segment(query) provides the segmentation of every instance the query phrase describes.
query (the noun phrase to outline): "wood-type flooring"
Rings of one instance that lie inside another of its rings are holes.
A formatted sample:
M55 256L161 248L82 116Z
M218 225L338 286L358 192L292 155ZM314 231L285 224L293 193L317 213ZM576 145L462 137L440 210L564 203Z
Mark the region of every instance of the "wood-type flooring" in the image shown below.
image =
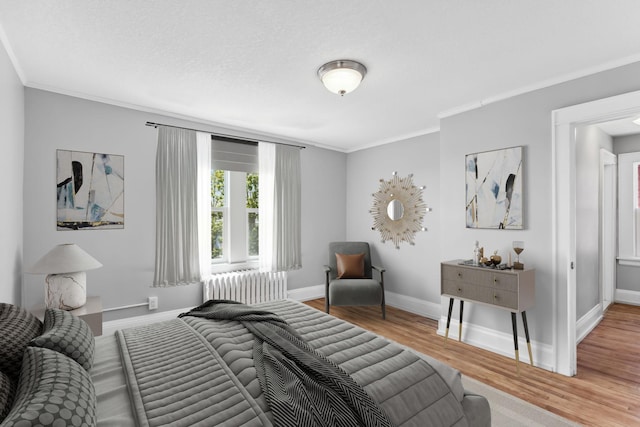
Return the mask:
M330 314L443 361L459 370L466 375L578 423L589 426L640 426L640 307L620 304L614 304L609 307L602 321L578 346L578 374L571 378L520 362L520 376L517 375L513 359L450 339L444 348L442 336L437 335L437 321L395 308L387 306L387 319L382 321L380 307L332 307ZM324 311L324 298L305 302L310 306ZM526 346L521 346L520 352L526 352Z

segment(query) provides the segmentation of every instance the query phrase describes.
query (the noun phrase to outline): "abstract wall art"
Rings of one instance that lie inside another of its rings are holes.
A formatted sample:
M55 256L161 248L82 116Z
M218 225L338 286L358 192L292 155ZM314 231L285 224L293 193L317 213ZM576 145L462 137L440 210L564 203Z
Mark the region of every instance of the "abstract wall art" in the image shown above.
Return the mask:
M466 228L507 229L523 229L523 195L522 191L523 161L523 147L516 147L465 155L466 184Z
M124 228L124 156L108 154L61 150L57 150L56 184L57 210L57 230L102 229L119 229Z

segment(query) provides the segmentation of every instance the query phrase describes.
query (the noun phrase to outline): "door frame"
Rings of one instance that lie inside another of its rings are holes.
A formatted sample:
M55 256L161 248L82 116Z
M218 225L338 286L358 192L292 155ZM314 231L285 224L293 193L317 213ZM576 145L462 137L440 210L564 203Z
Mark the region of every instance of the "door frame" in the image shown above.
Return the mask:
M599 191L600 211L600 282L602 311L605 312L609 305L614 302L616 278L617 228L617 156L611 152L605 149L600 149L600 187ZM607 173L613 169L613 174Z
M640 112L640 90L552 111L552 243L555 254L552 261L554 295L553 308L554 315L553 348L555 371L563 375L572 376L576 374L577 368L576 320L576 272L575 268L576 252L576 212L575 203L576 197L575 152L577 127L631 116Z

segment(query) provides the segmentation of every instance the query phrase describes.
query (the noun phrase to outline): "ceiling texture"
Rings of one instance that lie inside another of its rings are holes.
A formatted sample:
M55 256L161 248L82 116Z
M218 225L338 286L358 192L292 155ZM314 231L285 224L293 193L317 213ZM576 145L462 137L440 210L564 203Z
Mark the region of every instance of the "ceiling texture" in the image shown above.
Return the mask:
M439 127L439 117L498 99L640 60L640 1L636 0L352 0L295 1L289 0L0 0L0 36L25 86L47 90L253 132L347 152L436 131ZM356 59L369 69L360 87L342 98L324 89L316 73L321 64L338 59Z

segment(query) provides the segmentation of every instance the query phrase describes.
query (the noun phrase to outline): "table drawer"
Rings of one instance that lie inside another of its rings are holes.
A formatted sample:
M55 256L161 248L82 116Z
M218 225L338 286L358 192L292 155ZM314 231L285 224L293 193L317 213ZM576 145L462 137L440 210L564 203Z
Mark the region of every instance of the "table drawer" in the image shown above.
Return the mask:
M442 279L446 280L476 284L483 284L489 282L489 278L485 277L487 272L477 268L473 269L453 266L443 265L442 271Z
M443 279L441 293L453 296L455 297L473 300L484 301L488 299L486 291L487 288L480 287L476 285Z
M486 301L492 304L514 310L518 310L518 296L517 292L515 292L497 289L493 289L490 295L491 301Z
M489 287L517 292L518 288L518 279L517 275L507 273L503 273L489 270L482 277L483 281L481 284Z

